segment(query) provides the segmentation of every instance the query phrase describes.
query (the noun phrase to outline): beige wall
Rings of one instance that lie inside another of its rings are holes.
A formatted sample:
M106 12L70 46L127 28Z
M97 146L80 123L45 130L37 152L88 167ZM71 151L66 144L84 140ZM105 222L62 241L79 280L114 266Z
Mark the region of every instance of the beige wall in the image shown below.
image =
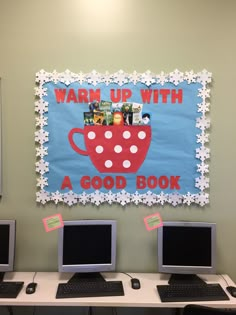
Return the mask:
M163 219L212 221L217 223L217 272L227 273L236 281L236 258L235 245L236 241L235 180L236 143L235 130L236 104L234 95L235 91L236 57L236 0L230 0L69 0L0 0L0 73L2 89L2 170L3 195L0 204L0 219L16 218L17 225L16 270L57 270L57 231L45 233L41 218L60 212L64 219L97 218L110 218L118 220L118 270L127 271L156 271L156 231L146 232L142 219L147 215L159 210ZM95 69L99 72L115 72L121 69L127 72L144 72L149 69L154 72L170 72L177 68L182 71L193 70L197 72L205 68L213 74L213 83L211 89L211 116L212 124L210 140L211 153L210 170L210 205L201 209L197 206L173 208L169 206L149 208L142 206L127 206L126 208L116 205L97 208L90 205L69 207L51 204L44 206L35 205L36 184L35 163L36 159L34 138L35 124L34 101L35 73L41 69L63 71L67 68L74 72L89 72Z

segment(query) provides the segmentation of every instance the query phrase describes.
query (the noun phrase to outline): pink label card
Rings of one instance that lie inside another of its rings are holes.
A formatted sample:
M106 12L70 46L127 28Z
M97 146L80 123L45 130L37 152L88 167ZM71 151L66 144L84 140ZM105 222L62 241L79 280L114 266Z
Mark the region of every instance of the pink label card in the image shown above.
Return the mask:
M43 219L43 222L46 232L49 232L56 229L63 227L64 225L61 214L55 214L55 215L47 217Z
M157 213L150 215L144 218L144 222L147 230L149 231L160 227L163 225L161 217L159 213L157 211Z

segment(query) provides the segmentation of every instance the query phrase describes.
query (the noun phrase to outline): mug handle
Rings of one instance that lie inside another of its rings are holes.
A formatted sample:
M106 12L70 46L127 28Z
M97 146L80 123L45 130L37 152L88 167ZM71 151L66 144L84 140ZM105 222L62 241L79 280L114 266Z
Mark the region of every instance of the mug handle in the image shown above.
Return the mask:
M72 129L71 129L68 135L69 142L74 151L82 155L88 155L87 151L80 149L75 143L73 139L74 134L77 133L82 133L84 136L84 130L80 128L74 128Z

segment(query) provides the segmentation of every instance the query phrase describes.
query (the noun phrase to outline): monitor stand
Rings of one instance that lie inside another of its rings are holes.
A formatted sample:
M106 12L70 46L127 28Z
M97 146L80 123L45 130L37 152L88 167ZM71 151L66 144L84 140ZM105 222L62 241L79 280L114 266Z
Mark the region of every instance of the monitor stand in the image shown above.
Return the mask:
M102 282L100 281L104 282L105 280L103 276L98 272L92 272L90 273L75 273L68 281L69 283L74 282Z
M0 282L3 282L3 277L4 279L5 272L0 272Z
M206 284L205 281L201 279L201 278L194 274L172 274L168 282L170 284Z

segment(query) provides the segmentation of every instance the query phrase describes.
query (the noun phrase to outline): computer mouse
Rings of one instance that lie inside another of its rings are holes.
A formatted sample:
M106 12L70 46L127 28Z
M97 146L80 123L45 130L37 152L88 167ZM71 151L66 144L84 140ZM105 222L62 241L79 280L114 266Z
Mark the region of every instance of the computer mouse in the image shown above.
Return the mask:
M141 286L140 283L139 279L135 278L131 278L131 287L134 289L140 289Z
M226 286L226 290L230 293L231 296L236 298L236 287L232 286L228 286L227 288Z
M37 283L33 282L32 282L28 284L26 288L26 294L31 294L35 293L37 285Z

